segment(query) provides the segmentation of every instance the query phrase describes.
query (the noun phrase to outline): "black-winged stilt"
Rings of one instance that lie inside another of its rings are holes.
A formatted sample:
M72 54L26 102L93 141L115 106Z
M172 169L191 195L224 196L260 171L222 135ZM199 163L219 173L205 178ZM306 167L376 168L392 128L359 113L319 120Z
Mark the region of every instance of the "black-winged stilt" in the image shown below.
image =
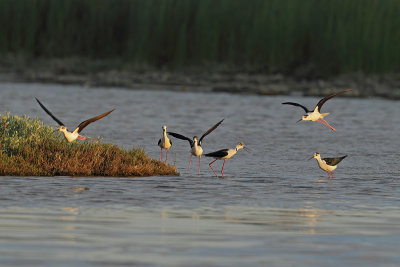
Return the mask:
M164 125L162 128L163 130L163 137L158 141L158 145L161 149L161 157L160 161L162 161L162 149L166 149L167 150L166 155L166 159L165 163L167 164L168 151L171 147L172 145L172 141L168 138L166 130L167 128L168 127Z
M231 149L223 149L213 152L205 154L206 157L212 157L216 159L210 163L209 164L210 167L213 171L216 176L217 177L218 177L215 171L212 167L211 165L217 160L224 160L221 171L222 177L224 176L223 171L225 163L225 160L230 158L234 156L237 152L239 150L245 148L243 143L241 142L239 142L235 148Z
M40 101L36 98L37 101L44 111L57 122L60 126L61 127L57 130L62 132L63 133L65 138L68 142L72 142L77 139L81 140L85 140L87 138L79 135L79 134L85 127L91 123L101 119L102 118L108 115L113 111L116 109L113 109L107 112L89 119L84 121L80 123L76 129L72 132L68 131L66 126L49 111Z
M302 118L296 122L305 121L317 121L327 126L333 130L333 132L337 130L331 126L324 118L326 116L330 114L328 113L320 113L323 104L328 100L338 95L346 92L351 91L351 89L347 89L327 96L320 100L313 111L308 110L306 107L300 104L292 102L285 102L281 104L287 104L297 106L303 108L307 114L302 116Z
M319 153L317 151L309 160L313 159L314 158L316 159L318 163L320 168L328 173L329 177L333 179L333 175L332 171L336 169L338 164L345 158L348 156L346 155L341 157L331 158L325 158L321 159L321 157Z
M189 138L179 134L171 132L167 133L174 137L183 140L187 140L189 143L191 147L191 153L190 160L188 168L189 171L190 169L191 162L192 158L192 155L199 157L199 176L200 174L200 169L201 157L203 153L202 145L202 141L204 138L206 136L212 132L214 130L222 123L224 119L220 121L208 130L202 135L200 139L196 136L193 137L193 140Z

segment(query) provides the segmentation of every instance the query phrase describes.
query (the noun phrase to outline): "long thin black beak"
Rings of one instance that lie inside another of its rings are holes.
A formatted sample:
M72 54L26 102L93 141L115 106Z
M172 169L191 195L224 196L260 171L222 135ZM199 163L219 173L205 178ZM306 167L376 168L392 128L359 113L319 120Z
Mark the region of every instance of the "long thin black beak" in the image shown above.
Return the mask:
M314 158L314 157L313 155L312 157L307 160L310 160Z
M303 120L301 119L296 122L297 123L301 121Z
M252 150L246 147L243 147L243 149L249 152L250 151Z

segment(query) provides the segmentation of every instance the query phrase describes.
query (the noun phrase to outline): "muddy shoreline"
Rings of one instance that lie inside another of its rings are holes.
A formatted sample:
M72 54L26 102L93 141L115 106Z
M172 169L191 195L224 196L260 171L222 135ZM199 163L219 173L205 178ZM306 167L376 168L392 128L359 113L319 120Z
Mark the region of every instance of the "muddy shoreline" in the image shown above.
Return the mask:
M75 64L56 63L52 62L51 64L44 64L10 67L3 64L0 67L0 81L7 82L33 82L67 84L75 84L87 87L119 87L137 89L185 91L210 92L222 92L267 95L289 95L293 94L318 96L345 89L353 89L346 95L352 97L380 97L395 100L400 100L400 74L371 75L357 74L342 75L331 78L308 79L278 74L265 74L236 71L164 71L144 69L100 69L86 68Z

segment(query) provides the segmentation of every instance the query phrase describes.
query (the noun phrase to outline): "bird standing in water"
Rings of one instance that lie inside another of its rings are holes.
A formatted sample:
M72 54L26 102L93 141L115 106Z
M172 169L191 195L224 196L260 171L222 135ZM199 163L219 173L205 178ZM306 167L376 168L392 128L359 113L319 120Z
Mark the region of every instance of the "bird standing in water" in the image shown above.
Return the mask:
M321 157L319 153L317 151L309 160L313 159L314 158L316 159L318 163L320 168L328 173L329 177L329 178L333 179L333 175L332 171L336 169L338 164L345 158L348 156L346 155L341 157L329 158L325 158L321 159Z
M223 149L213 152L205 154L206 157L212 157L216 159L210 163L209 164L210 167L213 171L216 176L217 177L218 177L215 171L212 167L211 165L217 160L224 160L223 165L221 171L222 177L224 176L223 171L225 163L225 160L230 158L234 156L237 152L238 150L243 149L245 148L243 143L241 142L239 142L235 148L231 149Z
M164 125L162 128L163 130L163 137L158 141L158 145L161 149L161 157L160 161L162 161L162 149L166 149L166 157L165 164L167 164L168 152L169 149L171 148L172 144L171 140L168 138L166 130L167 128L168 127Z
M220 121L208 130L202 135L200 139L196 136L193 137L193 140L183 135L171 132L168 132L168 134L176 138L183 140L187 140L189 143L191 147L191 153L190 160L188 168L189 171L190 169L191 161L193 156L199 157L199 176L200 174L200 169L201 157L203 153L202 144L202 140L222 123L224 119Z

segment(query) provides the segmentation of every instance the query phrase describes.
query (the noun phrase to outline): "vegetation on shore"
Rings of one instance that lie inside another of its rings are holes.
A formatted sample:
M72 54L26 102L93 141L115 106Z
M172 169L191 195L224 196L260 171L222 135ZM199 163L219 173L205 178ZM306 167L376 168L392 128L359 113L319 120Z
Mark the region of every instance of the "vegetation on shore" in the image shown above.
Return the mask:
M314 74L333 74L353 72L382 73L400 71L400 33L397 29L400 24L400 1L394 0L377 1L373 0L251 0L145 0L57 0L1 0L0 5L0 55L17 54L35 58L46 57L54 58L81 57L120 59L123 64L134 65L147 65L155 67L182 67L195 65L214 64L233 65L260 71L289 73L302 72Z
M68 143L61 137L59 133L56 134L52 128L43 124L40 120L23 117L13 116L9 114L0 115L0 175L37 176L142 176L165 175L176 175L178 174L173 166L165 164L157 160L152 159L146 155L143 149L134 148L130 150L125 150L115 145L109 144L102 144L99 140L93 143L89 142L78 142Z

